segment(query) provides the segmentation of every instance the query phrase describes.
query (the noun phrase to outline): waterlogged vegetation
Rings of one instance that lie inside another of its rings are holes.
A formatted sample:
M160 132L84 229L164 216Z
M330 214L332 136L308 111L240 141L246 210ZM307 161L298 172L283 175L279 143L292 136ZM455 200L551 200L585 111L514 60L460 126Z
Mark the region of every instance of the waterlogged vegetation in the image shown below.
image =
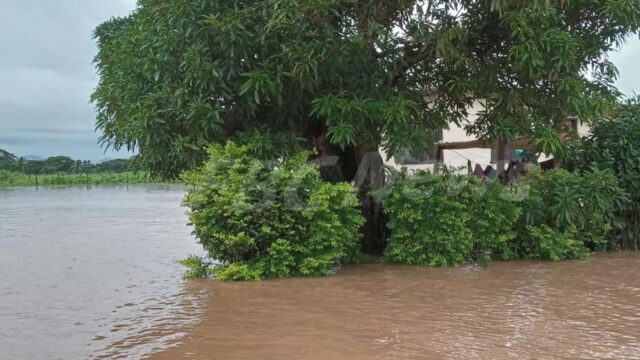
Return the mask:
M471 261L486 261L490 252L507 247L508 242L516 238L515 225L521 214L521 207L516 188L503 186L499 182L493 181L486 183L472 176L458 176L451 173L436 175L426 172L421 172L411 175L405 171L395 174L393 182L390 184L387 197L383 204L385 213L389 218L388 225L389 233L388 244L384 253L384 260L393 263L434 266L455 266Z
M534 259L555 261L571 259L587 259L591 251L638 249L637 217L639 192L635 181L640 175L640 112L633 112L634 116L602 120L595 125L593 133L566 150L575 161L566 161L563 168L544 171L530 163L527 175L508 185L471 175L457 175L445 168L440 174L391 170L384 190L374 193L381 198L386 219L387 239L382 262L429 266L455 266L472 262L486 264L492 260ZM186 277L216 277L221 280L259 280L272 277L311 276L327 275L333 266L360 258L359 229L364 220L357 210L358 204L353 183L331 184L321 181L317 169L304 162L308 154L303 153L282 163L265 163L249 155L250 149L229 143L225 147L215 146L210 149L210 159L201 170L190 174L188 183L193 186L184 203L192 209L190 216L199 239L217 266L212 266L210 260L191 258L182 263L189 268ZM611 161L612 153L626 151L626 161ZM621 113L638 106L637 101L619 105ZM610 140L611 134L616 134L615 142Z
M208 278L214 275L216 267L210 262L199 256L192 255L182 260L180 260L177 262L188 269L183 275L183 278L188 279Z
M347 183L333 184L322 181L318 169L313 165L306 163L309 153L304 152L279 163L265 163L249 155L250 148L229 143L224 147L215 145L208 150L210 158L200 171L189 174L185 181L192 186L183 203L191 208L189 216L200 242L211 257L222 264L215 272L219 280L258 280L269 277L316 276L327 276L335 264L346 261L357 252L360 232L364 219L358 210L358 201L353 186ZM189 276L208 274L203 268L203 263L191 258L184 263L191 268Z
M620 249L621 245L611 236L613 230L621 226L617 220L617 215L628 201L627 196L620 187L617 179L610 170L587 169L582 173L572 173L562 169L544 172L538 170L528 175L524 181L529 193L523 202L523 217L520 222L520 235L517 241L509 248L516 257L520 256L554 260L577 258L584 258L585 252L578 247L588 248L590 251Z
M446 171L442 174L396 172L387 190L377 195L384 197L384 211L388 219L388 242L382 258L384 262L428 266L456 266L472 262L486 264L492 260L536 259L547 260L586 259L591 251L626 248L616 233L625 230L619 216L628 203L628 195L619 187L617 178L608 170L590 170L580 173L560 169L544 172L532 167L530 173L520 182L508 185L471 176L460 176ZM333 266L349 261L351 254L357 254L358 227L362 220L357 220L354 204L344 209L351 214L345 217L336 216L317 234L301 232L303 220L309 221L297 204L292 205L285 200L267 205L272 194L296 194L297 189L283 183L279 185L289 191L263 192L272 188L263 180L248 188L245 182L234 187L222 186L219 190L211 191L211 184L192 191L184 203L196 209L191 215L198 237L218 265L213 268L210 261L193 257L182 263L190 269L184 276L191 278L216 276L220 280L259 280L269 277L314 276L327 275ZM206 202L196 194L204 194L214 200ZM322 213L330 214L327 202ZM341 184L347 193L352 186ZM201 176L195 184L203 185ZM333 198L344 204L345 199ZM255 219L269 219L264 223ZM316 264L311 270L307 264Z
M402 173L390 187L390 195L383 205L388 216L389 243L385 252L385 261L427 265L455 265L472 261L483 262L489 258L506 260L522 258L548 260L585 259L591 251L610 250L637 250L640 238L639 220L640 189L637 181L640 177L640 97L616 104L614 117L595 121L590 135L573 143L560 154L563 168L546 171L531 166L527 175L513 184L505 185L495 182L483 182L464 176Z
M383 204L388 217L389 241L385 254L385 261L434 266L455 265L472 261L484 262L489 259L537 259L546 260L585 259L591 251L610 250L638 250L640 238L639 212L640 186L640 97L615 105L615 116L595 121L590 135L573 143L560 154L563 168L543 171L531 165L528 174L515 183L505 185L495 182L486 182L466 176L400 173L389 187L389 196Z
M593 168L598 169L609 170L618 180L620 186L627 196L627 201L621 204L615 213L617 226L614 227L612 234L620 248L633 249L638 249L640 245L640 95L617 104L615 117L608 121L599 121L594 123L590 135L570 147L563 157L564 166L569 170L581 173ZM595 193L590 196L603 196Z
M638 206L638 162L637 111L615 106L621 95L614 85L618 72L606 55L640 29L640 8L637 1L429 1L275 0L238 2L203 0L185 1L143 1L129 16L111 19L98 27L94 33L99 49L95 62L100 79L92 98L97 110L97 124L104 145L139 150L138 163L144 170L172 180L191 170L186 181L193 186L184 203L191 208L191 222L210 259L186 261L196 275L217 275L220 280L253 280L274 277L327 275L333 265L363 259L361 248L389 262L441 266L502 259L530 258L556 260L586 257L591 250L637 248L640 225ZM529 139L536 152L555 156L567 168L544 173L533 171L518 184L505 185L446 174L397 174L385 180L379 148L391 156L407 149L421 152L433 149L434 133L453 124L462 126L468 134L489 142ZM565 123L570 116L595 125L594 136L568 150ZM316 149L324 164L335 163L329 184L299 151ZM484 107L473 122L469 121L471 106L479 101ZM219 264L215 272L208 271L212 261Z
M390 234L384 258L387 262L433 266L454 266L471 262L485 263L491 260L533 259L546 260L583 259L589 256L590 251L616 248L620 245L607 236L616 225L616 214L627 200L612 172L601 170L588 171L583 174L571 173L561 169L544 172L532 167L531 172L520 182L505 186L495 181L480 180L472 176L459 176L451 174L435 175L424 172L409 175L405 172L399 174L395 183L390 186L390 195L384 203L385 211L389 218L388 226Z
M39 175L32 175L16 172L11 172L4 170L0 170L0 186L41 186L64 185L100 185L119 184L152 183L162 181L157 178L152 176L147 172L100 173L84 174L69 174L63 173Z

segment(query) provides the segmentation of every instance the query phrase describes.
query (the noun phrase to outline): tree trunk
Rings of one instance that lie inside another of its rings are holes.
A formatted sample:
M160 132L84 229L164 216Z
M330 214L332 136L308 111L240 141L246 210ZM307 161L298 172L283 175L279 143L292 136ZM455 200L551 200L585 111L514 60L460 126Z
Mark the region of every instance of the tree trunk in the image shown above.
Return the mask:
M360 208L365 220L365 224L362 229L363 237L361 241L363 252L373 255L381 255L386 243L385 233L386 225L382 212L382 204L381 197L374 195L370 192L383 189L385 177L382 158L376 144L361 144L340 149L330 144L326 139L323 133L317 134L312 136L312 144L318 152L317 156L309 161L318 165L323 180L334 183L339 182L354 182L359 200L361 204Z
M357 157L358 170L353 180L356 187L359 200L360 200L362 213L366 220L363 228L362 249L363 252L374 255L381 255L386 245L385 231L386 225L382 211L382 197L374 192L384 189L385 176L382 158L376 146L358 146L356 153Z

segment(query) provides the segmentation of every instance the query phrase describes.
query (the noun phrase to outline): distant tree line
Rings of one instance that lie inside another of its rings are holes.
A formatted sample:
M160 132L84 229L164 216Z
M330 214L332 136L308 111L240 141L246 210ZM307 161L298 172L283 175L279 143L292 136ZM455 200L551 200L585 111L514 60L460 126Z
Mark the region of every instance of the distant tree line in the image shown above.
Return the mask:
M93 163L88 160L75 160L66 156L56 156L48 158L44 160L28 160L22 157L18 157L0 148L0 170L12 171L27 174L37 175L42 174L56 174L60 173L73 174L113 173L120 173L138 170L134 158L128 159L118 159L105 161L98 163Z

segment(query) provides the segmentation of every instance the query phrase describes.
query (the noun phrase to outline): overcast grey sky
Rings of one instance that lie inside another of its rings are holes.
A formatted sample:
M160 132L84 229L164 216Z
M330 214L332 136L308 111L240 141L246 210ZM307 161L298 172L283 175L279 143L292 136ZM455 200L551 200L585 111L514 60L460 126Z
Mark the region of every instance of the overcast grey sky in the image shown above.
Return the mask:
M113 16L125 15L135 8L136 0L0 0L0 147L20 156L33 155L44 157L63 154L82 159L98 160L107 157L128 156L124 154L105 153L97 144L98 135L94 131L94 113L89 97L98 80L91 62L96 50L91 34L95 26ZM627 95L640 90L640 41L637 36L627 42L621 52L611 55L621 72L619 86Z
M76 158L98 160L107 157L117 157L111 152L106 154L97 144L98 135L94 131L94 110L88 99L98 80L91 60L97 51L91 33L97 25L113 16L125 15L135 8L135 0L0 0L0 147L18 155L35 155L44 157L63 154Z

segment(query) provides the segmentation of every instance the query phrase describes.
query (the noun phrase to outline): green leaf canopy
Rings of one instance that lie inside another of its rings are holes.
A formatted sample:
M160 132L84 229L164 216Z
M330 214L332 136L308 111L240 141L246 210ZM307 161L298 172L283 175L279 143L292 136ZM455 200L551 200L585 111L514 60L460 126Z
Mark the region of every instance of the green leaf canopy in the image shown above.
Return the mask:
M414 1L406 0L140 0L137 9L127 17L110 19L94 31L100 49L95 59L100 81L91 98L97 109L97 128L103 132L102 144L139 150L141 165L165 177L176 177L185 169L197 167L205 159L207 145L232 139L251 145L263 157L283 156L315 143L311 140L323 135L337 147L354 147L360 151L383 147L390 155L403 148L426 149L431 145L433 130L456 124L464 126L469 133L488 139L522 136L556 136L566 116L579 116L586 121L607 112L618 91L612 86L618 71L605 55L640 27L640 3L636 0L565 0L561 1L457 0ZM474 123L466 123L468 112L475 100L481 100L483 109Z

